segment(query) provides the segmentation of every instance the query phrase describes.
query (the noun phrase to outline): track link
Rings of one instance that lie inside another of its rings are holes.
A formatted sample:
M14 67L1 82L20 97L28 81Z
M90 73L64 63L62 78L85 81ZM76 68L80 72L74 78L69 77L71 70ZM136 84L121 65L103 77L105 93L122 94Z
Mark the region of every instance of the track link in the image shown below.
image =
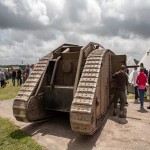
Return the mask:
M81 76L76 93L73 100L71 108L70 117L71 126L73 130L83 134L88 134L90 135L94 133L96 129L95 125L96 119L94 114L95 112L96 102L95 98L96 90L98 83L103 55L104 55L105 51L104 49L100 50L95 50L90 53L87 59Z
M14 117L19 121L28 122L32 121L28 118L27 112L28 110L28 102L33 95L35 94L37 87L43 74L43 73L47 67L48 64L51 56L52 55L48 54L39 61L35 66L32 72L29 76L19 92L14 101L13 106L13 113Z

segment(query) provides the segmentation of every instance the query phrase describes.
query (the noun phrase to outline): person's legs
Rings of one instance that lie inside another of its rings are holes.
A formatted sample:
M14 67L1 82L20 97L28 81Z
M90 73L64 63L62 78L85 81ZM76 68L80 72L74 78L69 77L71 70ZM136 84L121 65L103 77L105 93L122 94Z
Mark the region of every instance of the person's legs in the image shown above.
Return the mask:
M139 96L138 95L138 86L136 86L134 87L135 91L135 100L137 100Z
M117 89L113 98L114 106L114 111L113 115L115 116L117 111L117 105L119 97L119 94Z
M120 103L121 101L120 106L120 113L119 117L123 118L127 116L124 114L124 108L126 101L126 97L127 99L125 92L126 91L120 91Z
M19 78L17 78L17 85L19 85Z
M22 85L22 79L20 77L20 85Z
M1 88L2 86L2 79L1 81Z
M5 88L4 87L4 80L1 80L1 87Z
M139 93L140 97L141 108L143 108L144 100L144 89L139 89Z
M142 100L141 107L144 108L144 98L145 90L146 89L142 90Z
M18 78L18 84L20 87L20 78Z
M15 85L15 78L12 78L12 81L14 87Z

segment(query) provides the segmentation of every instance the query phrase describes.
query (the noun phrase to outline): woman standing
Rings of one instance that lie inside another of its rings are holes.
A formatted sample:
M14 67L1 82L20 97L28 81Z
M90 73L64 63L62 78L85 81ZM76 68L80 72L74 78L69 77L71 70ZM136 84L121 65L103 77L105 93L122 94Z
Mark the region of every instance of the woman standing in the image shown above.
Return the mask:
M138 84L138 88L139 92L140 100L141 107L139 108L144 109L144 95L147 81L147 78L145 74L143 69L141 67L139 75L137 76L136 83Z

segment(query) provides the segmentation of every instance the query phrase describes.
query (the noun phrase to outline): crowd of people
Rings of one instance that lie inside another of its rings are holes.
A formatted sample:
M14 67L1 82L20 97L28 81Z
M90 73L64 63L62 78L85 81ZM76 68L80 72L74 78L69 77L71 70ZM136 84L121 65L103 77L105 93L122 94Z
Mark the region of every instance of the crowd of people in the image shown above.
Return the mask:
M0 70L0 82L1 88L4 88L8 82L9 77L10 79L10 74L6 71Z
M140 72L138 73L137 69L135 66L132 78L131 84L133 84L135 92L135 102L138 102L138 98L140 100L141 108L142 109L144 109L144 96L146 91L147 93L147 89L148 90L150 91L150 69L149 71L145 68L143 63L141 63L140 66ZM148 84L148 89L146 87L146 84ZM150 105L146 108L150 109Z
M114 104L114 110L113 115L116 116L118 100L119 100L120 106L120 112L119 117L121 118L125 118L126 116L125 112L124 111L125 104L127 104L127 92L126 92L128 85L128 79L127 68L123 65L122 65L120 70L113 75L112 78L115 80L116 84L116 89L113 100ZM146 85L148 82L149 88L148 90L150 91L150 71L149 69L149 73L142 62L140 65L140 71L138 72L136 67L135 66L134 70L131 83L134 87L135 93L135 102L140 102L140 108L143 109L144 109L144 95L147 90ZM11 74L7 72L1 71L0 72L0 77L1 87L4 88L8 82L8 78L12 78L12 82L14 87L16 84L16 79L17 81L17 85L20 86L25 82L29 75L32 71L34 67L34 64L31 65L25 65L27 66L23 69L19 68L18 70L12 70ZM150 103L149 106L148 105L147 109L150 109Z
M17 85L20 85L25 82L29 75L29 73L30 75L34 67L34 64L30 65L29 64L27 65L26 66L24 70L19 69L16 71L17 70L12 70L12 77L11 75L12 79L13 86L15 86L15 82L17 79Z
M17 81L17 85L20 86L25 82L29 75L29 73L30 75L34 67L34 64L30 65L28 65L30 64L26 65L24 69L18 68L20 69L16 69L18 70L12 68L11 71L0 71L0 79L1 87L4 88L8 82L8 78L9 80L11 77L12 81L14 87L16 85L16 81Z
M123 65L122 64L120 71L117 72L111 77L115 80L116 84L116 89L113 100L114 104L114 109L113 116L116 116L117 110L118 100L120 104L120 110L119 117L122 118L126 118L126 114L124 110L125 105L127 102L127 97L126 90L128 86L128 76L126 67ZM149 73L146 68L145 68L143 63L141 63L140 66L140 70L138 73L136 66L134 69L133 75L131 83L134 87L135 93L135 102L140 102L140 109L143 110L144 110L144 97L146 90L147 92L146 84L148 84L149 85L148 90L150 91L150 71L149 69ZM150 109L150 105L146 108L149 109Z

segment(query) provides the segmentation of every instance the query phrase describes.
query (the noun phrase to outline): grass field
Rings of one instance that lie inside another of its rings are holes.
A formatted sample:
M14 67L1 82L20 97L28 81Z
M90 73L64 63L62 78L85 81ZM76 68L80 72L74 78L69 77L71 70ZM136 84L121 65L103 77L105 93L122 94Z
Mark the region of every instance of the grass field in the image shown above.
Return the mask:
M41 150L45 148L43 148L39 145L29 136L24 133L20 130L14 125L10 122L8 121L10 120L2 119L0 117L0 149L5 150Z
M12 123L9 120L5 119L1 119L0 117L0 150L2 149L3 150L41 150L45 149L43 148L39 145L29 136L20 130ZM0 86L0 101L2 100L6 100L15 98L15 97L19 91L21 87L22 86L13 86L11 80L9 80L9 84L7 84L5 88L1 88Z
M8 85L7 83L5 88L1 88L0 86L0 102L2 100L6 100L10 99L15 98L15 97L19 91L21 87L22 86L14 86L13 87L12 82L10 78Z

